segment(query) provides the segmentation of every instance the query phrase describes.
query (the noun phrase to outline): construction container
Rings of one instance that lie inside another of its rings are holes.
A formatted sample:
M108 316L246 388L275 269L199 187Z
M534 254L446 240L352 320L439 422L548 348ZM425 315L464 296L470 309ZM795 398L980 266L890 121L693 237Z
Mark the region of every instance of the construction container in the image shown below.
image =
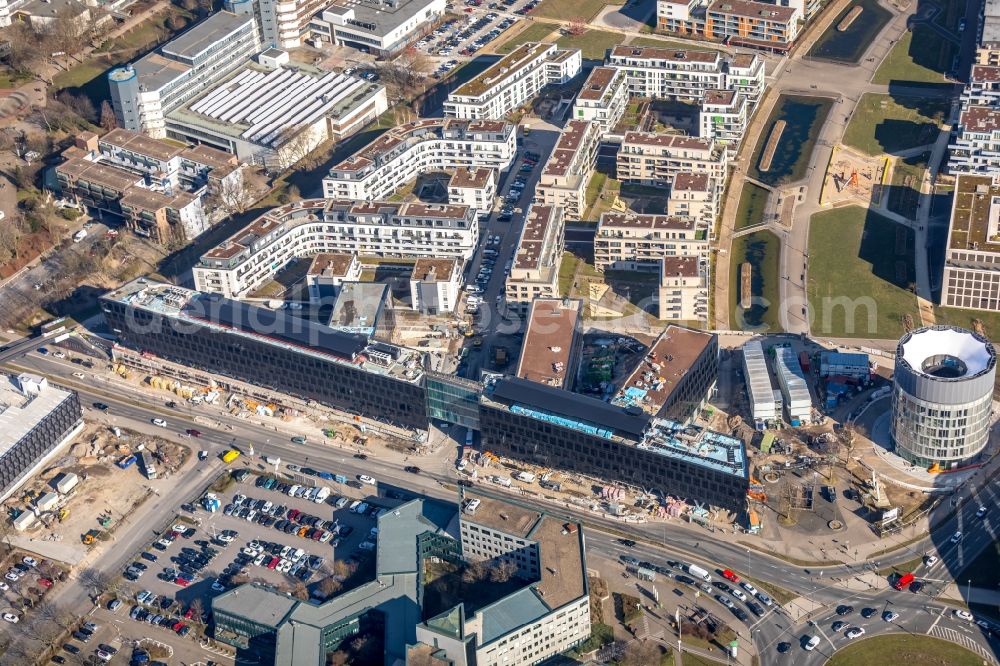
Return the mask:
M26 530L36 522L36 517L34 513L30 511L25 511L12 521L15 530L20 531Z
M39 511L48 511L54 508L59 503L59 497L57 493L49 492L44 495L36 501L36 505Z
M74 473L65 473L59 480L56 485L57 490L61 493L66 494L76 487L80 480L78 476Z

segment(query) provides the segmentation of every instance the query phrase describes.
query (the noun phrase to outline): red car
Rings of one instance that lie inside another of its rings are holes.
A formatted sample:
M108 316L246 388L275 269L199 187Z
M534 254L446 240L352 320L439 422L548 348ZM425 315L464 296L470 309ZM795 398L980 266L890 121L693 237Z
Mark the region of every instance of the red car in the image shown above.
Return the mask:
M740 581L740 577L736 574L730 570L727 569L722 572L723 577L730 581L734 583L738 583Z
M181 629L185 626L183 622L178 621L178 622L173 625L172 628L175 632L180 632Z
M193 609L189 607L185 612L183 616L186 619L190 620L193 616Z
M288 520L295 521L295 519L299 516L301 512L299 510L295 509L290 512L288 516Z
M267 568L272 569L273 571L280 561L280 557L274 556L267 565Z
M39 584L46 588L51 588L53 584L53 581L47 578L41 577L36 580Z
M174 582L178 585L182 587L186 587L190 584L190 580L187 579L182 577L177 577Z
M193 437L200 437L202 433L199 431L195 429L187 429L187 434Z

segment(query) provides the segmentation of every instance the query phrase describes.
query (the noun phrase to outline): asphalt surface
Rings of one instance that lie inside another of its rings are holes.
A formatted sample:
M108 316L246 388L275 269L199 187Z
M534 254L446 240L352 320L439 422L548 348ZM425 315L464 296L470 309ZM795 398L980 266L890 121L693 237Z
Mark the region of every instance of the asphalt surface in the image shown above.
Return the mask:
M19 366L29 368L78 391L89 419L152 432L210 451L211 458L181 478L172 496L155 499L153 508L167 517L181 503L197 498L210 480L225 466L217 459L228 447L253 442L256 455L280 456L283 462L304 465L350 477L363 473L372 475L382 484L396 485L433 497L454 501L457 474L449 459L421 460L422 474L415 475L403 471L400 465L371 456L366 460L354 459L351 451L310 442L304 445L292 443L290 435L232 417L212 415L222 426L214 429L196 421L197 409L170 410L139 389L111 384L105 389L96 380L84 385L70 375L79 368L66 361L33 353L16 361ZM841 581L866 573L868 564L804 567L752 551L721 536L675 523L627 525L584 512L547 505L527 495L517 501L583 522L587 527L587 551L615 559L627 554L659 564L670 558L698 564L713 572L725 566L797 593L821 610L812 616L824 632L830 609L844 603L881 608L890 604L901 617L893 623L868 622L863 625L870 634L885 631L927 632L931 626L952 629L996 655L1000 644L989 643L978 628L952 622L949 608L926 594L901 593L887 586L862 592L844 589ZM979 505L1000 506L1000 490L993 484L947 519L932 535L878 559L877 567L906 562L923 553L937 552L942 560L928 571L917 570L918 577L948 582L956 576L948 572L973 559L995 539L997 516L980 521L974 514ZM749 626L761 653L776 655L764 663L819 663L824 657L823 646L808 654L797 643L814 628L803 619L795 623L785 611L773 610ZM116 571L162 526L146 525L141 529L120 531L114 552L99 566ZM85 593L76 586L66 586L68 601L86 605ZM730 617L734 628L743 626L712 599L703 600L719 617ZM848 640L839 634L823 644L827 652ZM793 649L785 656L777 652L778 643L791 642ZM197 440L181 435L190 427L204 433ZM951 535L961 529L965 535L959 544L948 543ZM109 405L107 414L88 407L97 401ZM151 424L152 418L164 418L169 426L162 430ZM635 547L624 546L618 540L625 536L638 542ZM945 501L937 510L949 512L953 508ZM944 607L944 618L934 623Z

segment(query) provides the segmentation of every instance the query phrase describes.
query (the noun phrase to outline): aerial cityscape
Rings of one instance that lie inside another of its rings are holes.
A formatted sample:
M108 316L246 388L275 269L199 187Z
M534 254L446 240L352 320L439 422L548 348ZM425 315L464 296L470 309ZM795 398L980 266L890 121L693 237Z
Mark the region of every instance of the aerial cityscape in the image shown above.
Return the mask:
M151 666L772 666L1000 666L1000 393L994 337L1000 338L1000 0L0 0L0 666L64 664Z

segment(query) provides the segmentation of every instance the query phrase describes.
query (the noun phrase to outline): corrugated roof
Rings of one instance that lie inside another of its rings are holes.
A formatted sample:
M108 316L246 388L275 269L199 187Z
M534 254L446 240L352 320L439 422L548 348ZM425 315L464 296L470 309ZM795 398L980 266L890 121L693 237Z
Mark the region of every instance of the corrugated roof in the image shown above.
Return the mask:
M755 405L773 404L773 389L763 350L760 342L756 340L748 341L743 347L744 363L747 375L746 379L750 394L751 402Z
M549 613L549 609L540 599L532 587L526 587L508 596L480 611L482 619L482 636L480 644L486 644L514 630L523 625Z

